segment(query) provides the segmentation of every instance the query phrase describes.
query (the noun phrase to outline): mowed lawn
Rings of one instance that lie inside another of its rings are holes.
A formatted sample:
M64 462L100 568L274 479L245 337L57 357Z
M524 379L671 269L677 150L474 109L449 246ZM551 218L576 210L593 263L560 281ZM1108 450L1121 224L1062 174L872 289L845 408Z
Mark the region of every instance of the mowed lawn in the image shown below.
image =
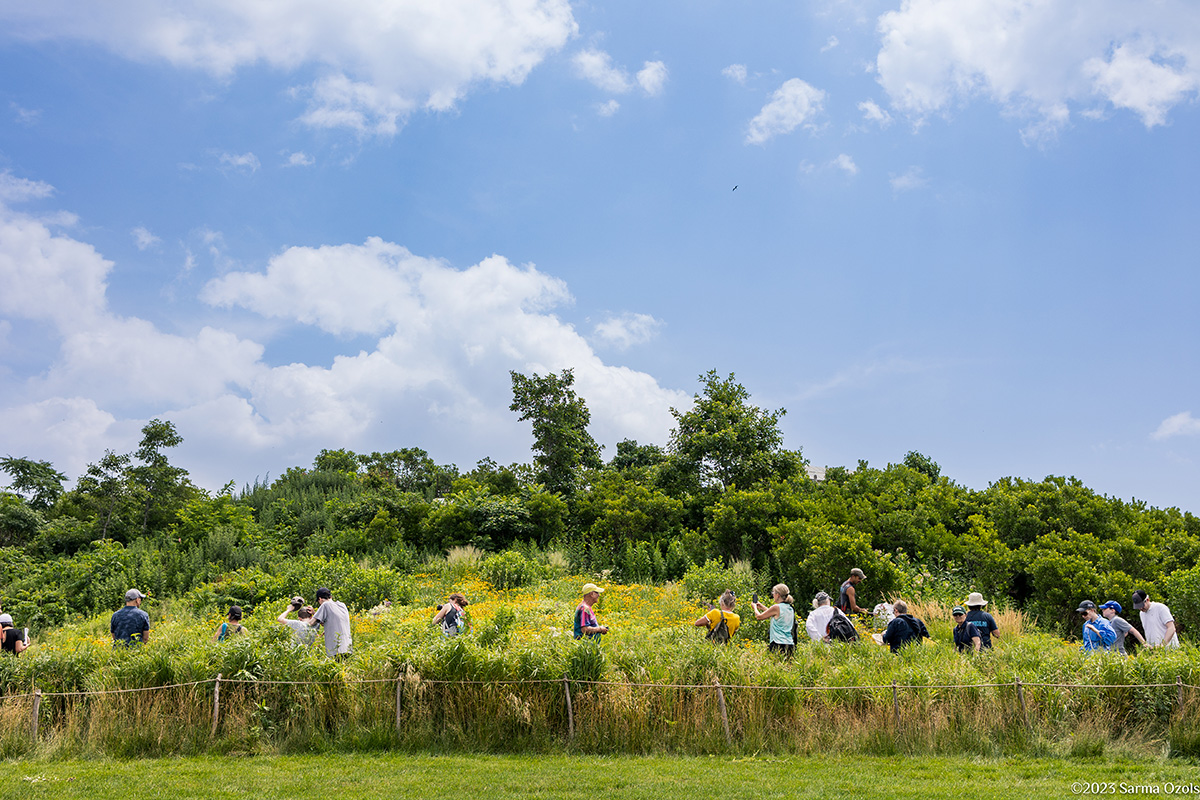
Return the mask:
M1042 758L989 759L922 757L742 757L673 757L338 755L223 757L114 761L7 762L0 797L28 800L82 798L240 798L292 800L342 798L455 798L462 800L497 798L560 798L584 800L707 798L750 800L754 798L886 798L965 798L969 800L1080 797L1098 794L1200 794L1200 764L1185 761Z

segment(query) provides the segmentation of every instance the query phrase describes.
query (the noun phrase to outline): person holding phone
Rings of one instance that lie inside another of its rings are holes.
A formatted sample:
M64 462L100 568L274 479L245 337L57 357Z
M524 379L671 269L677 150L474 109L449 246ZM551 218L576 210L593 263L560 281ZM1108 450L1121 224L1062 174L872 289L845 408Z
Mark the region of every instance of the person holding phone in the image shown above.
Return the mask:
M28 629L20 630L15 629L11 614L3 613L0 618L0 650L7 653L11 653L16 657L28 647Z
M315 641L318 631L307 622L314 614L313 606L305 605L303 596L296 596L291 599L288 606L277 618L278 622L293 631L296 645L306 647ZM288 619L288 615L293 612L297 614L297 620Z
M756 600L751 603L757 620L769 620L769 651L781 653L789 658L794 654L795 644L794 632L795 626L795 612L792 604L793 600L788 587L782 583L774 586L772 590L773 603L769 608Z

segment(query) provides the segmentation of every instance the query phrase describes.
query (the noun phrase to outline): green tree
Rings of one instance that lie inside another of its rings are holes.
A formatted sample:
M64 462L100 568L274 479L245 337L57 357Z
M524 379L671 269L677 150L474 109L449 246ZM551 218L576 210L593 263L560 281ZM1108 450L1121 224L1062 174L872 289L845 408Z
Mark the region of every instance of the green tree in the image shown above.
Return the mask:
M23 497L30 507L36 511L47 511L63 493L62 483L67 479L65 475L55 470L50 462L8 456L0 460L0 469L9 474L13 480L9 488Z
M799 451L785 451L778 423L787 410L767 411L749 404L749 392L730 375L722 380L714 369L699 377L704 391L694 396L694 406L685 412L671 408L678 426L672 431L670 447L672 453L697 484L702 486L715 484L722 488L733 486L744 489L769 479L786 479L800 471L805 463Z
M387 485L422 496L426 501L448 495L452 490L452 485L459 472L454 465L437 465L425 450L413 447L383 453L375 452L357 458L367 473L367 485L375 487Z
M142 428L143 437L134 455L140 464L127 467L127 480L134 495L138 496L141 503L141 533L144 537L151 528L162 531L174 520L177 512L196 491L186 477L186 470L171 465L163 450L180 446L183 441L172 422L153 419Z
M526 376L514 371L510 372L514 398L509 410L520 413L519 421L531 421L533 425L536 478L546 489L571 497L581 484L581 474L584 469L601 468L600 447L586 430L590 420L590 413L583 398L578 397L572 388L574 381L573 370L567 369L558 374Z

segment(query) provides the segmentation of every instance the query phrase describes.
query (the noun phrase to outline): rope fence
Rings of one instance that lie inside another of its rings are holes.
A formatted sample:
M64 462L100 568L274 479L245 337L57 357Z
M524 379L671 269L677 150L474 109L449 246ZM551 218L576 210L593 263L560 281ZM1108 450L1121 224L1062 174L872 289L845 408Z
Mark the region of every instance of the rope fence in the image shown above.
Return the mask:
M1200 691L1200 685L1185 683L1181 676L1173 683L1086 684L1027 682L1017 679L1012 682L924 684L901 684L894 681L887 684L824 685L789 685L721 684L717 678L710 684L663 683L557 678L470 680L425 679L409 669L393 678L348 678L341 680L262 680L244 677L227 678L220 674L210 679L144 687L46 692L35 687L28 693L0 695L0 701L31 700L29 734L34 745L38 741L40 709L43 698L86 698L165 691L211 685L213 698L211 736L216 737L221 721L221 686L237 685L257 687L274 686L315 686L349 688L358 685L395 684L395 725L398 732L402 731L405 692L419 692L422 686L525 686L562 684L569 742L576 738L578 703L572 699L572 685L577 693L580 687L623 689L639 688L714 693L727 747L733 748L734 742L725 696L726 691L753 692L789 691L810 693L891 690L894 722L898 730L901 723L900 692L919 692L923 690L955 690L1012 689L1017 695L1025 729L1032 728L1024 690L1058 689L1080 690L1159 689L1175 687L1176 691L1172 713L1184 709L1185 691Z

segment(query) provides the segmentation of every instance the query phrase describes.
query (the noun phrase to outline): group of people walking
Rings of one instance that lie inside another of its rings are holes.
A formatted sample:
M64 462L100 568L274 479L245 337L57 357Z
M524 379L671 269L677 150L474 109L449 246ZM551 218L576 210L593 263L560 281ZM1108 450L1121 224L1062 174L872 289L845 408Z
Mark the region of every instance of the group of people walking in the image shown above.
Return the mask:
M925 623L911 614L904 600L880 604L870 611L858 605L858 587L867 577L856 567L841 585L836 605L826 591L817 592L803 630L815 642L854 641L860 637L848 614L873 614L886 621L885 631L872 637L895 652L910 642L931 638ZM1082 649L1087 652L1113 651L1127 656L1125 641L1130 634L1145 647L1179 648L1178 627L1168 605L1151 599L1145 590L1136 590L1131 597L1133 609L1139 611L1144 634L1121 616L1122 604L1111 599L1098 606L1091 600L1083 600L1076 610L1082 615ZM306 605L303 597L294 596L276 621L293 631L296 643L307 647L323 632L326 654L331 658L344 658L353 651L349 613L344 603L333 599L330 589L321 586L316 592L317 607ZM753 594L750 606L755 619L768 622L768 650L789 657L793 656L801 625L789 588L781 583L773 586L769 606ZM990 648L1000 634L994 617L985 610L989 602L978 592L972 592L963 605L952 608L954 645L958 651L979 652ZM150 640L150 616L140 607L145 597L136 587L125 592L125 605L113 614L109 625L115 646L133 646ZM734 593L727 589L710 609L692 623L707 630L706 638L720 645L729 641L742 624ZM611 630L599 622L594 608L605 590L590 581L581 588L582 598L573 616L573 638L597 639ZM457 636L467 625L465 595L455 592L438 608L433 620L447 637ZM28 630L16 631L10 614L0 614L0 650L17 655L29 646ZM234 605L211 638L217 642L245 634L242 609Z

